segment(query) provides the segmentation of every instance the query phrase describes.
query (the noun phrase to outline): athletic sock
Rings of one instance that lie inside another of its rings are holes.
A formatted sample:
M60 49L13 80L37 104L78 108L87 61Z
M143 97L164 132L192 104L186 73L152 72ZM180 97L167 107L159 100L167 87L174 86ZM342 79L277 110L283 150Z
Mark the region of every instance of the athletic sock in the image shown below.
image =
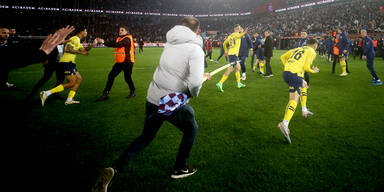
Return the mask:
M236 76L236 80L239 84L240 80L240 72L238 71L237 70L235 74Z
M264 73L264 61L261 61L259 62L260 72Z
M304 109L307 109L306 105L307 103L307 88L301 88L301 93L300 97L301 105L304 112Z
M46 91L47 96L51 95L52 94L60 92L64 90L64 88L62 84L61 84L56 87L48 91Z
M290 100L286 107L286 109L284 117L284 121L285 121L289 122L293 116L296 108L297 106L297 102L293 100Z
M221 85L222 84L227 80L228 76L227 77L224 73L220 81Z
M340 65L341 67L342 73L346 73L346 64L345 60L341 60L343 61L340 61Z
M75 91L71 90L68 95L67 100L68 101L72 101L76 93Z

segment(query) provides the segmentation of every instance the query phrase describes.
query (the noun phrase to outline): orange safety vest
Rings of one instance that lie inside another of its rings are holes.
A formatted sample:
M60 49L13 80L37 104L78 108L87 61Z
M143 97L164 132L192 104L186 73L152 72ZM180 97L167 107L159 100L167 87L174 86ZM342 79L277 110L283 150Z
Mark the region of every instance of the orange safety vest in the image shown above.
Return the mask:
M378 42L377 40L372 40L372 41L374 48L377 48Z
M118 63L123 63L125 61L126 55L126 47L117 47L119 48L115 48L115 62ZM129 56L130 62L134 63L134 53L135 49L133 39L131 35L127 35L123 37L117 37L116 41L117 43L125 39L125 38L129 38L130 40L130 45Z
M339 47L338 49L337 45L335 45L333 48L333 54L335 55L339 55ZM338 43L338 39L336 39L335 42L337 44Z

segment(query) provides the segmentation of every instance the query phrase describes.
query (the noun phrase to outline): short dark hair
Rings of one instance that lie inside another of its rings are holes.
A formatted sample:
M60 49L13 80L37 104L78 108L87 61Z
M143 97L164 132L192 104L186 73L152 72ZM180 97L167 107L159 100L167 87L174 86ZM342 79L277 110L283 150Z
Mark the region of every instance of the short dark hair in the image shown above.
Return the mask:
M309 45L319 44L318 43L318 41L316 39L312 38L308 40L307 43Z
M123 28L128 31L129 31L129 28L127 26L123 25L122 25L120 26L119 27L119 28Z
M86 28L85 26L77 26L79 27L75 27L75 29L74 33L77 34L87 29Z
M236 28L240 27L240 24L235 24L234 28Z
M184 17L181 22L181 24L191 29L192 31L197 32L197 30L198 30L200 26L200 22L197 18L193 17Z

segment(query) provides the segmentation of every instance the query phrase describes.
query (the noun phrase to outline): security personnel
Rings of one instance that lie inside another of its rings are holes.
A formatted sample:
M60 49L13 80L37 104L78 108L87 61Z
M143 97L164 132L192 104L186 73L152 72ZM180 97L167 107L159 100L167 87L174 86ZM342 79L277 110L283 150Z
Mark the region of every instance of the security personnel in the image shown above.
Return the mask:
M339 62L339 49L337 45L339 40L339 35L337 35L333 45L333 56L334 56L332 68L332 74L336 73L335 72L335 67L337 62Z
M119 29L119 35L116 40L116 42L105 42L104 45L111 47L115 47L115 64L110 72L108 76L108 80L105 88L101 97L96 100L99 101L103 101L109 98L109 94L113 84L115 77L122 71L124 71L124 76L125 80L129 87L131 93L126 97L129 98L136 97L134 84L131 76L133 67L135 60L135 48L133 39L132 35L128 35L128 28L122 25Z

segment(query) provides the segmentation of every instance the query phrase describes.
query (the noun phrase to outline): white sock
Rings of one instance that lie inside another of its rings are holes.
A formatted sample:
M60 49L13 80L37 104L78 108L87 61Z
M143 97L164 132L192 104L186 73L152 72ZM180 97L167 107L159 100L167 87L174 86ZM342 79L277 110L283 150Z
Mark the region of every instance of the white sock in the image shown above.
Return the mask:
M287 120L283 120L283 124L287 127L289 126L289 122Z
M302 112L307 112L308 111L307 107L302 107Z
M45 95L50 96L51 94L51 93L49 90L44 92L47 94Z

